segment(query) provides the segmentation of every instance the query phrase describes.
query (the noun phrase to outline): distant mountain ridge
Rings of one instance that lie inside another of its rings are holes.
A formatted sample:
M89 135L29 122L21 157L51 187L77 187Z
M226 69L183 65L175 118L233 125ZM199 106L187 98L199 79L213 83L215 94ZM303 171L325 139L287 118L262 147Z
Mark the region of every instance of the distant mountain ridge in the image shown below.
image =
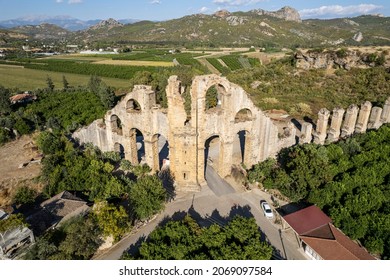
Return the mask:
M367 45L390 45L390 18L377 15L365 15L352 18L318 19L302 20L298 11L290 7L284 7L276 11L267 11L260 9L253 10L246 12L230 12L226 10L217 11L213 14L195 14L165 21L138 21L134 23L126 24L111 18L106 20L96 21L87 28L72 32L67 29L50 24L41 24L34 27L30 25L9 29L13 32L18 32L22 35L40 39L65 39L70 43L85 44L100 42L114 44L118 42L122 44L138 44L153 43L180 46L225 46L229 47L254 46L269 48L292 47L320 47L354 45L358 46ZM55 17L60 21L67 21L70 17ZM37 18L29 18L28 22L33 22Z
M28 25L39 25L45 23L53 24L70 31L78 31L90 28L90 27L95 25L102 21L102 19L86 20L86 21L75 18L68 16L52 16L54 17L46 16L28 16L24 17L15 19L0 21L0 26L8 29ZM134 23L140 20L135 19L122 19L117 21L124 24Z

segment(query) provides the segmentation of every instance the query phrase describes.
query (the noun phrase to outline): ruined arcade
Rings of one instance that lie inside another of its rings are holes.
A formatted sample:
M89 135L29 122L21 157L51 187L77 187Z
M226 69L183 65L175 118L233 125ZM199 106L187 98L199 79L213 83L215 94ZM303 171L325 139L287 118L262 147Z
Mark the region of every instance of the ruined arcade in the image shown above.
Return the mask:
M114 108L106 113L104 120L97 120L89 126L74 133L73 137L79 139L81 143L91 142L103 151L115 151L120 153L133 164L147 163L154 171L159 171L169 158L169 167L175 179L179 191L199 190L205 182L205 168L210 163L222 178L230 176L233 165L238 165L242 163L247 167L276 154L281 148L295 145L295 129L292 125L286 128L287 132L282 139L277 127L261 110L256 107L242 88L217 75L195 76L190 89L191 101L190 115L185 110L183 94L185 90L176 76L170 76L166 90L168 101L168 108L164 109L157 105L155 92L148 86L135 86L132 92L128 93ZM211 87L216 89L218 98L217 105L209 109L206 104L206 94Z

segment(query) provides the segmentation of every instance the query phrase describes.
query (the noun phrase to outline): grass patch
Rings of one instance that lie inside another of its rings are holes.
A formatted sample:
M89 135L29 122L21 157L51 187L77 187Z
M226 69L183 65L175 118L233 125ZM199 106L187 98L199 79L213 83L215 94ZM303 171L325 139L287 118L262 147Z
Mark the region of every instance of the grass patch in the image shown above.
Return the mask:
M9 88L16 88L20 90L31 90L39 88L45 88L47 85L46 80L48 75L50 76L56 88L63 88L63 75L65 76L70 86L84 86L88 84L90 77L89 75L85 75L53 72L32 69L28 69L21 67L14 67L6 65L0 65L0 85ZM127 80L111 78L102 78L103 81L109 86L121 89L129 89L129 81Z

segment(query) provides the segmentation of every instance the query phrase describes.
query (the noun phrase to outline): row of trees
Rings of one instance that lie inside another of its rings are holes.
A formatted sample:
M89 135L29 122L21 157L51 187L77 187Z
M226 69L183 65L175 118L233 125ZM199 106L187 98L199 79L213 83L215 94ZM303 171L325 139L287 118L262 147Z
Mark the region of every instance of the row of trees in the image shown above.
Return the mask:
M0 144L4 143L10 140L15 136L14 132L20 135L28 134L36 130L43 130L46 128L63 131L71 132L75 130L80 126L89 124L96 119L103 117L106 111L114 106L116 99L114 89L107 86L98 76L91 76L89 83L86 87L78 88L71 88L64 75L64 89L55 90L54 85L49 77L47 77L47 89L38 90L34 93L37 97L37 100L29 104L17 104L11 105L10 100L11 92L10 90L0 86Z
M384 125L377 131L371 131L366 134L361 134L334 144L323 146L312 144L292 147L281 152L277 161L270 159L255 166L249 171L248 180L260 182L265 188L276 188L293 201L303 201L315 204L331 217L335 225L351 238L360 240L370 252L380 255L385 259L390 258L390 234L389 230L390 222L390 125Z
M216 224L214 224L209 227L201 227L194 219L187 215L183 220L177 221L169 221L166 225L157 228L149 235L148 239L141 244L139 252L134 255L126 252L121 259L165 260L232 260L267 260L271 259L272 253L272 247L265 242L262 242L258 227L254 218L246 218L239 216L234 217L228 224L222 227Z

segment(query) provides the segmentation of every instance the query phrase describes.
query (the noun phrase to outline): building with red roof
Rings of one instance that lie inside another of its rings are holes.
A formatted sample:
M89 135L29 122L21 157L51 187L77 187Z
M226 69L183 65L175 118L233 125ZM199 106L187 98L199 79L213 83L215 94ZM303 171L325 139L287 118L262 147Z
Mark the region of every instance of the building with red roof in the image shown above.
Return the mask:
M316 206L314 205L282 217L284 221L284 226L290 227L295 233L304 251L310 258L318 260L376 260L373 256L369 254L365 248L360 246L349 238L333 225L331 219Z

